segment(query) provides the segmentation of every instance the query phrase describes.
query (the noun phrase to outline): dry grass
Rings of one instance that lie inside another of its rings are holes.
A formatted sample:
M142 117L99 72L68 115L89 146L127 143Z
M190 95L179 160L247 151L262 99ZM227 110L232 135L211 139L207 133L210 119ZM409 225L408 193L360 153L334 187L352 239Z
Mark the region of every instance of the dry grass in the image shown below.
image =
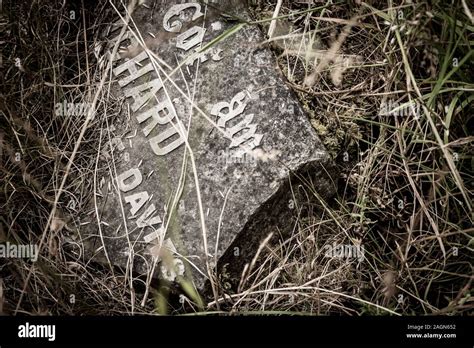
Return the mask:
M43 2L3 3L3 10L8 21L3 33L6 37L3 56L1 111L2 123L1 135L2 145L1 182L2 187L0 233L0 240L20 244L38 245L41 250L39 261L33 264L26 260L6 259L0 266L0 276L5 285L1 300L3 313L60 314L74 314L83 313L96 314L129 313L132 307L125 274L85 259L78 242L75 247L64 248L72 243L65 238L71 228L71 216L77 216L91 199L97 173L107 170L96 166L101 147L106 146L113 131L106 125L117 116L120 105L107 95L107 89L99 84L105 70L99 70L94 57L95 40L105 25L113 19L113 12L107 2L98 3L85 1L66 6L60 1ZM56 112L63 101L86 106L69 114Z
M216 298L208 304L207 310L308 313L315 314L460 314L472 312L471 285L473 277L472 210L473 183L472 54L473 26L461 3L448 9L442 2L384 3L369 5L356 1L347 5L318 3L318 11L307 11L310 6L291 1L255 0L251 10L265 32L271 34L266 43L275 51L276 60L310 116L310 120L340 168L339 194L320 211L316 183L306 183L294 197L307 197L290 203L296 219L290 239L266 240L235 293L221 296L223 289L217 289ZM101 30L117 18L108 2L78 1L76 8L64 7L59 0L3 4L10 24L0 27L4 37L1 109L0 218L0 242L10 241L21 244L42 244L43 255L35 264L14 258L0 261L0 314L116 314L170 312L182 305L192 311L200 308L186 298L183 304L156 284L115 267L91 262L74 248L65 248L71 215L81 214L90 200L100 174L112 170L101 166L100 152L115 136L112 125L122 106L100 84L107 67L97 64L94 49L100 41ZM54 113L56 102L95 104L94 116L85 123L88 115L59 116ZM324 253L327 245L357 245L364 249L363 259L329 257ZM391 115L380 114L384 104L414 105ZM143 294L149 290L154 295L142 304ZM70 19L72 9L77 19Z
M288 14L302 12L310 6L285 1L279 13L283 18L269 42L278 56L279 65L310 114L313 125L336 160L341 170L339 193L321 219L310 214L298 219L291 239L265 248L266 252L245 288L228 302L234 311L286 311L319 314L345 313L350 314L459 314L472 312L471 286L473 277L472 220L473 173L472 160L472 90L472 46L473 28L460 5L447 10L440 1L433 4L381 3L375 5L329 6L319 14L307 13L285 18ZM364 250L364 261L348 258L327 257L324 252L327 245L360 245ZM401 109L398 114L382 115L380 110L391 101L403 105L412 101L416 109ZM254 14L270 18L278 2L259 1ZM317 186L306 186L308 201L299 203L302 210L317 202ZM452 64L453 57L464 64Z

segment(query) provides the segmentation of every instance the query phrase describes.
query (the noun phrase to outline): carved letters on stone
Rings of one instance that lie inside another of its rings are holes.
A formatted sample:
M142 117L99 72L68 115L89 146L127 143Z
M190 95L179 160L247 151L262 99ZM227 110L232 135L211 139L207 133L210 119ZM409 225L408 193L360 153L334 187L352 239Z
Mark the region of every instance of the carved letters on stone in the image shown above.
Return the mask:
M232 23L216 21L203 22L206 11L204 5L196 2L185 3L181 0L157 0L153 15L144 5L134 12L135 27L144 36L148 34L159 42L143 51L136 39L131 25L119 41L127 54L113 56L116 85L112 87L116 95L124 95L129 103L129 114L124 112L118 119L120 133L132 132L124 142L115 141L107 150L120 152L119 156L103 156L108 160L113 159L117 176L111 177L104 195L100 199L100 222L104 223L102 241L97 239L94 227L90 227L92 252L101 241L110 252L112 263L127 267L132 257L134 269L143 274L158 270L159 278L174 281L176 277L186 275L199 289L203 288L209 267L213 268L220 262L231 262L236 273L247 259L232 259L232 243L239 248L248 244L243 233L275 197L291 172L329 160L327 154L298 104L274 68L271 54L264 48L255 51L253 43L263 39L255 26L248 26L203 52L203 41L209 42L232 27ZM194 107L204 110L216 120L214 126L194 113ZM188 140L195 159L191 167L182 145ZM201 232L200 208L205 215L206 235ZM116 37L109 40L109 51L118 42ZM110 181L115 181L119 192L111 189ZM197 194L195 175L199 181L200 189ZM325 178L321 187L330 187ZM197 62L203 67L191 70ZM121 20L115 29L124 28ZM121 233L126 222L126 237ZM206 254L204 240L210 247ZM172 72L167 77L162 71ZM122 207L126 213L122 220ZM152 62L156 57L158 66Z
M240 146L244 146L249 149L253 149L259 146L264 135L256 133L257 126L251 123L253 120L254 115L252 114L246 115L240 122L229 127L227 124L231 122L243 113L248 103L244 102L245 96L245 92L239 92L231 101L230 103L226 102L220 102L214 105L211 111L211 114L218 117L217 125L227 132L231 141L230 148L234 148Z

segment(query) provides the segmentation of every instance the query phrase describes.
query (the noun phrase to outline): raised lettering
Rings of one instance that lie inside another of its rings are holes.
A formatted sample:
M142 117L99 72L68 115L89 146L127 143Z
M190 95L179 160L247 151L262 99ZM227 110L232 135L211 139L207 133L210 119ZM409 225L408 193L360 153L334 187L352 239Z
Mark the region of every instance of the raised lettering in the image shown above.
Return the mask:
M196 46L201 44L202 40L203 40L206 29L202 28L203 27L194 26L178 36L177 38L177 42L176 47L187 51L188 50Z
M134 215L141 209L148 199L149 197L148 193L145 191L134 194L125 197L125 201L131 205L130 214Z
M230 103L222 102L215 104L211 111L211 114L218 117L217 125L227 131L228 137L231 140L230 149L244 144L252 149L260 145L263 135L256 133L257 125L251 123L254 116L253 114L246 115L244 119L230 127L228 127L228 122L235 119L238 116L243 113L248 103L244 101L245 96L245 92L239 92L233 98ZM239 152L239 156L243 154ZM248 141L253 140L252 143Z
M167 154L171 152L183 144L185 140L179 133L181 132L174 128L179 126L175 125L168 128L164 131L156 136L150 139L150 143L151 147L155 154L162 156ZM179 137L167 145L163 147L160 146L168 139L176 135Z
M154 204L150 204L147 208L143 214L137 219L137 225L140 229L141 228L158 224L162 222L161 218L157 215L158 216L151 217L151 216L154 212L156 209Z
M140 172L137 168L131 168L117 177L117 180L120 191L127 192L134 189L139 185L141 184L142 180L142 176ZM127 183L125 182L130 180L128 179L132 179L131 182Z
M117 67L113 69L113 73L118 76L128 70L129 75L118 81L119 85L123 87L154 69L151 63L149 63L137 70L137 65L148 58L148 54L144 51L132 59L128 60Z
M154 79L154 80L147 82L135 87L126 89L124 91L125 96L133 98L134 102L131 106L133 112L135 112L149 101L154 98L156 94L163 86L159 79Z
M182 27L182 22L177 20L169 23L171 19L175 16L181 15L180 18L184 17L184 10L195 7L195 12L190 20L193 21L203 16L205 14L201 10L201 5L198 3L188 3L186 4L177 4L173 6L168 10L163 19L163 26L166 31L171 32L179 32Z
M139 123L142 123L147 120L151 118L151 121L147 124L143 130L144 135L148 136L155 127L159 124L164 125L171 121L175 116L174 109L168 101L164 101L155 106L140 114L136 117Z

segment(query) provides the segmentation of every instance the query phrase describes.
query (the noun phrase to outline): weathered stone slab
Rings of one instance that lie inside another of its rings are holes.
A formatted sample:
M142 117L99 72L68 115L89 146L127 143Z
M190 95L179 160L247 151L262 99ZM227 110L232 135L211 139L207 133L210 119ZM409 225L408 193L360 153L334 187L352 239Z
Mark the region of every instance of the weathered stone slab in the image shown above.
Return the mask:
M135 34L140 36L158 59L153 59L136 44L136 37L128 30L122 45L128 49L115 57L113 72L115 80L112 95L127 98L121 121L114 125L119 135L103 152L103 158L108 162L111 175L102 179L96 194L97 203L81 221L81 231L88 250L94 251L94 256L125 267L133 260L133 269L172 281L179 275L193 280L197 288L202 288L208 276L207 262L212 270L223 255L229 260L232 256L253 255L255 244L265 236L260 236L254 222L264 223L265 207L272 209L282 205L270 203L281 193L290 173L313 167L321 176L318 190L323 197L332 193L330 180L323 174L331 162L328 155L294 96L285 84L268 49L260 45L264 38L256 26L247 25L204 51L199 51L217 37L239 24L196 2L148 1L134 12ZM232 11L242 17L246 16L242 2L230 0L212 4L225 12ZM106 50L111 51L121 27L107 31L110 42Z

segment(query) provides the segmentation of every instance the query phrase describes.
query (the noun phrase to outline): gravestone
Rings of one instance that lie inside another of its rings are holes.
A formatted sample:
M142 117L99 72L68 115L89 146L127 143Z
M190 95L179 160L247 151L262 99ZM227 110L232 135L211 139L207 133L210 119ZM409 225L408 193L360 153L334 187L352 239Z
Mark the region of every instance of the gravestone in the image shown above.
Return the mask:
M240 18L248 19L243 1L232 0L209 3L170 1L147 1L134 11L129 29L121 37L122 19L106 31L108 42L105 51L111 53L117 40L121 40L121 52L114 56L112 95L126 100L119 120L113 125L116 135L100 153L110 174L100 178L94 202L80 222L81 238L94 258L106 261L172 282L182 277L193 281L197 289L202 289L210 273L224 256L228 260L235 258L236 269L241 270L243 263L254 255L259 243L266 235L259 234L259 225L264 230L265 216L279 214L275 207L287 208L288 202L282 192L287 191L290 174L311 170L319 175L318 191L323 198L331 195L334 188L329 176L331 161L293 94L286 85L270 51L260 43L265 39L257 26L243 23L220 12L235 14ZM137 40L144 42L149 50L142 50ZM275 204L275 200L283 200L283 204ZM107 54L101 63L107 64Z

